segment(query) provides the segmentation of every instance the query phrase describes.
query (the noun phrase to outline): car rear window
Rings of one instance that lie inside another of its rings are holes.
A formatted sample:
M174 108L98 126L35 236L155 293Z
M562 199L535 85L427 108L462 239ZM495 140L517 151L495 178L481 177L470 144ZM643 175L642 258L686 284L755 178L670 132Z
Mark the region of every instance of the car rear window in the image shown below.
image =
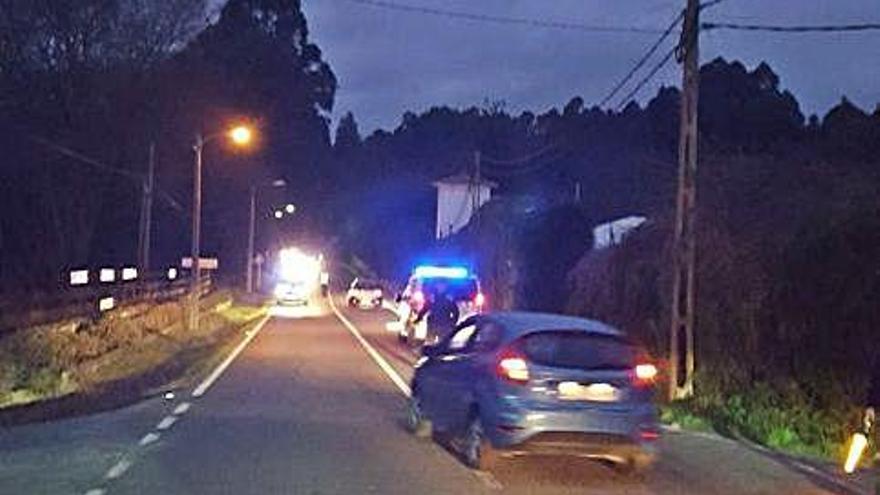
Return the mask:
M356 286L357 288L366 290L381 289L381 284L376 281L359 281Z
M455 301L473 299L476 295L478 291L477 281L474 279L432 279L425 281L423 286L425 291L433 295L450 294Z
M519 346L529 360L537 364L546 366L595 370L602 369L622 369L634 366L638 350L633 344L619 337L586 333L582 331L559 330L557 331L543 331L532 333L520 339Z

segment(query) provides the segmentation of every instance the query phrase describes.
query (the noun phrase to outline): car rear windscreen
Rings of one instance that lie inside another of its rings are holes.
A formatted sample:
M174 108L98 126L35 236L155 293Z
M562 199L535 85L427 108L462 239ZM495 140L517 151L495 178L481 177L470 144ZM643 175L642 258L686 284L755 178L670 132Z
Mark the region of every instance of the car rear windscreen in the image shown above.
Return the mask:
M532 333L520 339L519 346L529 360L539 365L555 367L595 370L624 369L634 366L638 350L633 344L619 337L586 333L582 331L558 330L560 331L543 331Z
M356 287L360 289L368 290L381 289L381 284L377 281L372 281L366 280L368 281L359 281Z

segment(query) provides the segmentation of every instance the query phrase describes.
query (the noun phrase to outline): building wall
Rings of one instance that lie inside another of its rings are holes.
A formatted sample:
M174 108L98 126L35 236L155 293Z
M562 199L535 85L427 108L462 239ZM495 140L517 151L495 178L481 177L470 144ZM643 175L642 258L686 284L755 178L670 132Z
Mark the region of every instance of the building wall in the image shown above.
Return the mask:
M473 214L473 202L472 185L464 183L460 184L449 184L441 183L436 185L438 192L436 230L436 238L441 239L459 231L469 222ZM491 199L491 188L485 185L480 187L480 207Z

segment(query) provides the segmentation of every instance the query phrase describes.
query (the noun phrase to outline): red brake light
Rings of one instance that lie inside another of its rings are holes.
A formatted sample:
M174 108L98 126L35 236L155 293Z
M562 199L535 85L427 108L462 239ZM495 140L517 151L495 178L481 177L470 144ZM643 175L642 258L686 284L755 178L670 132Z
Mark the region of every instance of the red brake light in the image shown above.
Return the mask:
M478 308L482 308L483 307L485 303L485 299L486 299L483 293L479 292L475 295L474 299L474 303Z
M648 363L644 363L642 364L637 364L633 371L633 378L637 385L647 386L653 384L657 378L658 371L655 365Z
M507 352L502 355L498 362L497 371L501 377L516 383L523 384L529 380L529 372L526 360L519 354L512 352Z

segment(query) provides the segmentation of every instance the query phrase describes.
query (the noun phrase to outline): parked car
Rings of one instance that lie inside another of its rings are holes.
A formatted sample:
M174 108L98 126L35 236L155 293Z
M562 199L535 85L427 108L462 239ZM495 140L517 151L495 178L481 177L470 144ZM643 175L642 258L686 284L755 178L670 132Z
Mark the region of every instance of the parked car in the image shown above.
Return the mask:
M313 285L302 281L290 282L283 281L277 283L274 292L278 305L304 305L308 304L313 291Z
M355 278L350 285L346 296L349 307L362 307L371 308L381 306L384 298L382 287L380 283L370 280L364 280L359 278Z
M653 397L657 370L642 351L618 330L597 321L557 315L521 312L498 312L473 316L458 325L450 336L436 345L425 347L412 379L407 424L419 436L429 435L432 430L449 434L469 467L488 469L501 457L524 455L569 455L610 461L627 473L641 471L650 466L656 458L655 444L660 432Z

